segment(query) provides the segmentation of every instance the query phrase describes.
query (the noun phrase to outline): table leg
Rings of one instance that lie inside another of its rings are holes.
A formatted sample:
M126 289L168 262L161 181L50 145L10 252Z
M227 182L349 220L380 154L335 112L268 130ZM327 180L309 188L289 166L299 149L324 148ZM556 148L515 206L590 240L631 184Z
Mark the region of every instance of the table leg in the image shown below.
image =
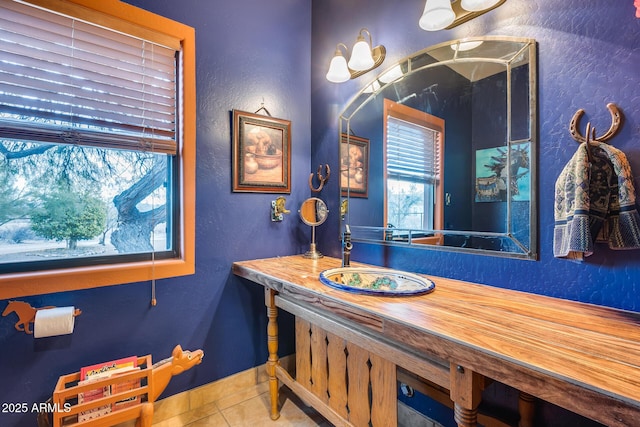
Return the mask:
M533 422L535 407L535 397L527 393L520 391L519 394L519 400L518 404L520 417L519 427L533 427Z
M267 309L268 324L267 325L267 341L269 357L266 363L266 367L269 378L269 384L271 404L271 419L274 420L278 419L280 415L278 398L279 382L276 373L276 368L279 364L278 351L278 328L277 319L278 311L275 302L275 298L276 292L270 289L265 289L265 302Z
M454 418L459 427L473 427L477 426L477 421L478 407L480 403L485 382L484 377L479 374L454 363L450 364L450 376L451 380L450 395L451 399L454 403Z

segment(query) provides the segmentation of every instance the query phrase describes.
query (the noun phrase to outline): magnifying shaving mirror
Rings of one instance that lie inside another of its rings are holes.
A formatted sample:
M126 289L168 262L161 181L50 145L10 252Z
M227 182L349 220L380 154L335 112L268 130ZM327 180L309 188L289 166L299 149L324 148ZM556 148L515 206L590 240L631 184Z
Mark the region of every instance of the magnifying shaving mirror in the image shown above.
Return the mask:
M307 225L312 226L312 236L309 251L302 255L306 258L315 259L322 258L323 256L316 248L315 228L325 222L329 212L324 201L316 197L312 197L305 200L302 204L299 212L301 220Z

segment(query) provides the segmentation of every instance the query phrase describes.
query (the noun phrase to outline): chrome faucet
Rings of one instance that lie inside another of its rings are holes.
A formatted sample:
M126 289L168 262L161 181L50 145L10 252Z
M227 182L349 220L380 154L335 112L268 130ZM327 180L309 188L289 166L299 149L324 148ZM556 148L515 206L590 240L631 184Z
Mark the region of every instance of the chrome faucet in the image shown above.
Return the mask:
M351 240L351 233L349 225L345 223L345 229L342 235L342 246L343 250L342 263L342 267L350 267L350 253L353 247Z

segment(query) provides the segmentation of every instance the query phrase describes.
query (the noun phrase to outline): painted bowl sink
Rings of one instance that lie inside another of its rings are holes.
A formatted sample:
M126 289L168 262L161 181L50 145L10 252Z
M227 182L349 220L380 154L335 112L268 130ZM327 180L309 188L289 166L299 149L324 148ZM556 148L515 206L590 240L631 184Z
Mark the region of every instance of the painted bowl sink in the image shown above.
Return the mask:
M334 288L354 293L362 294L386 296L402 296L417 295L432 292L435 288L434 282L426 278L413 274L391 269L368 267L343 267L321 271L319 278L321 283Z

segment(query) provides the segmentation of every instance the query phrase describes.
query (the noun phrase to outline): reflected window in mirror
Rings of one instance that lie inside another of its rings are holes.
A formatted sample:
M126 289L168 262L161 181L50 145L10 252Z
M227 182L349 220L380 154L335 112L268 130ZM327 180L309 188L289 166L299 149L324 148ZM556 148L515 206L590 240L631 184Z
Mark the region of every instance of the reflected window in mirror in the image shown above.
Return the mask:
M444 120L428 113L385 99L384 104L384 133L385 203L385 222L390 229L386 238L396 240L409 239L408 230L441 230L443 226L443 187ZM443 235L431 232L425 232L420 235L412 234L412 243L441 244Z

